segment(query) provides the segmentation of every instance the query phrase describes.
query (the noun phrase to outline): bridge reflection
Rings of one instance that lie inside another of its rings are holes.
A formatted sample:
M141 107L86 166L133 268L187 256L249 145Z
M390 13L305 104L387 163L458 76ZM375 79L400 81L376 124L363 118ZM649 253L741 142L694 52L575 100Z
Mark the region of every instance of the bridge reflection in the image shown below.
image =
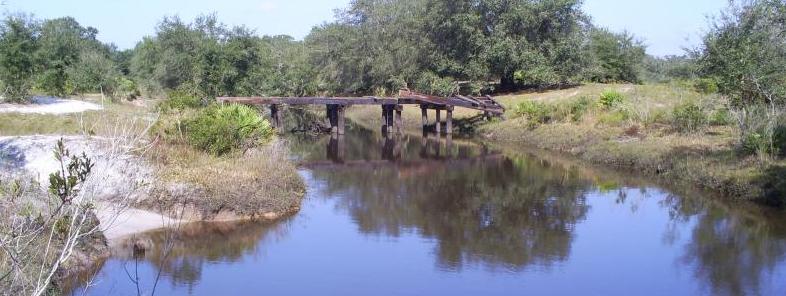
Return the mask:
M412 143L412 138L404 136L390 137L384 137L379 144L380 159L371 159L349 160L347 156L347 138L342 135L332 135L327 143L326 152L326 159L322 160L303 163L299 166L309 168L339 165L358 166L374 166L393 163L406 166L417 163L421 163L425 160L444 161L463 161L475 159L485 159L489 157L499 157L500 153L492 153L485 147L480 147L480 155L472 156L462 152L454 142L452 135L441 137L424 133L419 142L417 158L413 159L405 158L403 151L408 147L415 147L417 143Z

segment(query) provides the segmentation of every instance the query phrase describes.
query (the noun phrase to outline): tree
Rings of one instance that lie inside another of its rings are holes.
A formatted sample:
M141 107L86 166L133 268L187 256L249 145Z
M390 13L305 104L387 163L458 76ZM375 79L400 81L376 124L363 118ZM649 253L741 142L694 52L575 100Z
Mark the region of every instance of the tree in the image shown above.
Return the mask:
M48 94L61 96L73 94L76 90L68 74L68 69L78 63L82 50L97 50L104 47L96 38L98 30L91 27L82 27L72 16L44 21L41 27L39 47L35 55L41 67L37 74L37 88Z
M25 102L32 86L34 58L33 54L36 50L37 46L37 26L34 21L24 16L8 16L3 22L0 28L0 82L2 85L4 98L12 102Z
M85 49L80 52L77 61L66 69L65 74L68 76L74 90L78 92L87 92L98 91L103 95L106 93L112 94L115 88L115 84L120 75L114 62L103 52L93 49Z
M713 25L712 29L704 38L703 46L695 53L699 58L700 75L717 80L720 92L728 97L730 106L735 112L741 133L741 146L757 152L776 152L774 136L784 109L786 102L786 40L786 3L782 0L749 0L732 3L729 8Z
M594 68L590 73L590 79L597 82L607 83L610 82L620 82L641 83L641 78L644 61L646 57L646 48L641 41L635 39L635 37L627 32L617 33L602 28L600 29L594 29L590 34L590 53L594 59Z

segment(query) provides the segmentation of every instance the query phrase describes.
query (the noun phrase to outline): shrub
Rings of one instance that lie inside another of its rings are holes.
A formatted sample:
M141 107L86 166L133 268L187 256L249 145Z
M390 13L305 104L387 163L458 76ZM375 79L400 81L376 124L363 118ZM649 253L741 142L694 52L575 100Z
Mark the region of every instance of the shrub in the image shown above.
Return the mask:
M685 132L691 132L696 131L708 123L707 117L698 105L692 102L689 102L674 108L672 115L673 119L673 124L678 131Z
M192 109L202 107L204 106L202 100L197 97L186 92L180 91L173 91L168 94L168 99L162 102L157 106L159 111L164 112L178 111L182 111L186 109Z
M719 87L716 80L715 79L707 78L703 78L696 81L693 86L696 91L703 94L713 94L719 92Z
M611 90L607 90L602 92L600 96L600 100L599 102L601 106L607 109L610 109L623 103L625 99L623 95L617 91Z
M226 106L213 106L202 110L194 117L186 120L184 124L186 137L189 144L193 146L215 155L221 155L240 148L256 145L270 139L273 135L273 130L268 121L264 120L253 108L240 105L230 105Z
M555 107L540 102L530 101L524 101L517 105L515 111L517 115L521 116L525 116L532 123L541 124L550 122L553 118L553 114L555 110Z

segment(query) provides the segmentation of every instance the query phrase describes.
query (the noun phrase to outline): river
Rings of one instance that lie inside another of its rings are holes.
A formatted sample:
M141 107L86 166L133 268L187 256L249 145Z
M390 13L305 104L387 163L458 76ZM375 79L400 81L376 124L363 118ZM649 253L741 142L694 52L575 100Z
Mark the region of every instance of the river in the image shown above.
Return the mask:
M148 295L154 291L156 295L654 295L786 295L786 214L749 205L720 201L709 194L629 174L590 167L557 156L505 151L456 140L449 142L406 135L397 141L385 141L378 134L352 127L342 141L324 137L290 136L292 158L304 168L300 171L309 189L299 213L276 223L192 224L175 231L155 231L143 236L157 246L142 254L122 249L96 269L95 279L85 293L84 286L72 292L77 295Z

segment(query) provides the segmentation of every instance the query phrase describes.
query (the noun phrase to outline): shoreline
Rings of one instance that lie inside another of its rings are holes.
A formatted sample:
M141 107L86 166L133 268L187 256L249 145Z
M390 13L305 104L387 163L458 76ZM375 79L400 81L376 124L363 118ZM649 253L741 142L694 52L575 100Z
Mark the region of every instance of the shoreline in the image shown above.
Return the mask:
M575 159L589 165L597 165L609 169L630 171L645 177L654 177L663 182L668 181L718 194L720 198L749 202L770 207L764 200L764 185L761 179L766 177L777 178L777 176L766 176L766 175L739 177L735 175L715 175L703 165L707 162L717 161L708 156L698 154L698 160L690 158L697 155L688 153L680 154L667 152L661 157L648 162L633 155L626 155L613 150L620 145L625 145L634 149L640 140L616 143L611 140L602 140L603 135L589 134L577 134L571 131L572 126L553 127L561 124L546 124L534 129L527 128L525 121L520 118L514 118L499 122L491 122L480 124L474 133L468 135L454 134L453 138L466 138L473 141L523 152L532 149L558 154ZM375 130L375 126L381 124L376 115L376 109L360 106L356 106L347 110L347 117L354 123L364 128ZM409 110L405 109L403 116L404 123L403 131L408 134L421 135L420 117L419 110ZM549 142L556 138L566 138L565 134L581 136L589 139L574 142L570 139L562 143ZM471 116L464 112L463 117L454 118L454 122ZM499 135L505 129L511 132L505 135ZM433 121L433 114L429 114L429 120ZM514 137L518 140L509 140Z

